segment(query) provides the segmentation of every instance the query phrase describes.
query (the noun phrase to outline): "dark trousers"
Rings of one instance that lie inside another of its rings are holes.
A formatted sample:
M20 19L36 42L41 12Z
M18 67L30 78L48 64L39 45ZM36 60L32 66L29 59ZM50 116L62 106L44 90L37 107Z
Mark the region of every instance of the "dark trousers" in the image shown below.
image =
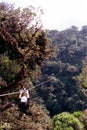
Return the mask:
M18 106L20 110L20 112L22 112L27 115L29 115L29 99L28 99L26 104L20 102L22 101L19 99L18 104Z

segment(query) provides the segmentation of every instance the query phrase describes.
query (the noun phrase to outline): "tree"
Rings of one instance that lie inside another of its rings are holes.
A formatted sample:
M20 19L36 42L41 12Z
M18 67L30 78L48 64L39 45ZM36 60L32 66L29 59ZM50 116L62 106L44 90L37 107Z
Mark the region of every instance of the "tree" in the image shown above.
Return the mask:
M42 65L42 61L49 57L50 51L50 41L47 37L46 32L42 29L42 25L40 19L40 15L42 14L42 10L41 9L37 12L34 7L32 7L21 9L20 8L14 9L14 7L5 3L1 2L3 3L0 3L0 44L0 92L2 92L12 88L15 84L15 88L22 82L26 79L32 77L33 71L38 73L39 69L40 71L40 66ZM3 80L3 84L2 82Z
M81 87L82 88L83 88L87 89L87 57L86 55L82 63L82 70L80 74L79 75L78 77L77 75L77 79Z
M83 130L83 126L81 122L80 122L78 118L77 118L73 115L67 112L64 112L59 114L55 116L54 117L54 130Z

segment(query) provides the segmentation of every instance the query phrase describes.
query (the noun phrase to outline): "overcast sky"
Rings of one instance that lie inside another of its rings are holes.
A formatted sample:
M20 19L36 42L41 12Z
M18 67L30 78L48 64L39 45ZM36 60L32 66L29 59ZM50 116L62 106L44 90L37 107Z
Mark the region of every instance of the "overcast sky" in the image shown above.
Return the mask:
M14 3L16 7L17 6L24 7L32 5L35 7L41 7L43 9L44 13L42 20L43 26L47 29L56 29L60 31L61 30L63 30L69 28L73 25L74 25L80 28L85 25L87 25L87 0L0 0L0 2L4 1L5 2Z

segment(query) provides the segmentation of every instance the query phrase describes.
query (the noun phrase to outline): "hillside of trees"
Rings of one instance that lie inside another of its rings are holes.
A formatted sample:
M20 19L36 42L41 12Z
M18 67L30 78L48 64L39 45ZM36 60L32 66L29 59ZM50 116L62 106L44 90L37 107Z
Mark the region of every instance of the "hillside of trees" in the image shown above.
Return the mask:
M67 111L72 112L77 110L82 110L87 107L86 100L81 91L80 92L81 87L75 77L79 75L81 73L82 69L82 61L85 59L87 50L87 30L87 26L83 26L81 30L78 30L78 28L74 26L71 27L71 28L61 31L54 30L48 31L48 35L51 39L53 46L55 46L57 52L57 56L54 58L49 59L51 60L47 60L45 65L42 69L43 76L44 78L48 76L48 77L50 76L54 77L55 80L45 85L37 90L39 92L40 96L42 96L46 104L48 110L50 111L51 115L54 115L61 112Z
M0 16L0 95L9 94L13 92L18 92L20 89L22 83L30 90L31 99L30 97L30 105L29 109L30 113L29 117L23 115L19 119L19 111L17 103L18 103L18 94L8 95L4 96L0 96L0 130L43 130L74 130L86 130L87 128L86 119L87 121L87 111L84 110L87 108L87 98L83 95L82 90L83 88L86 92L87 84L87 53L87 26L83 26L81 30L78 30L78 27L72 26L69 28L62 31L54 30L43 30L41 22L37 12L34 7L27 8L21 9L15 9L13 5L9 5L2 2L0 5L0 11L1 9ZM4 105L10 102L15 104L7 109L6 110ZM43 13L39 10L40 15Z

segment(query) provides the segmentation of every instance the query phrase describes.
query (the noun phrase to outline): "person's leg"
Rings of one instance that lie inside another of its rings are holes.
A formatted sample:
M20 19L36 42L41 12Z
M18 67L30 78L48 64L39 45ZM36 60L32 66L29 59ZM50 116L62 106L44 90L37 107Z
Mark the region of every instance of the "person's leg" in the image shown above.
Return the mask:
M30 110L26 109L25 114L28 115L29 115L29 111Z
M23 114L22 105L19 99L18 106L19 111L19 115L18 119L22 119L21 118Z

